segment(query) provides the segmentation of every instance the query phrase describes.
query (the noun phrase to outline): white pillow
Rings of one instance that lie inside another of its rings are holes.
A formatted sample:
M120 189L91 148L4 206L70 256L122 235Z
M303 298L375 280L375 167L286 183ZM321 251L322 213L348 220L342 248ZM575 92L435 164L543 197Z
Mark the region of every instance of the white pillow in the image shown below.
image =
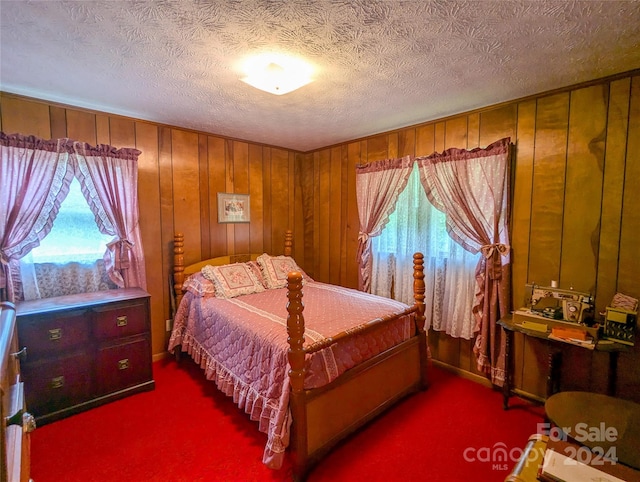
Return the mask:
M216 266L206 265L201 270L204 277L212 281L216 289L216 296L220 298L232 298L237 296L261 292L265 290L261 280L258 279L249 263L236 263L228 265Z
M305 279L306 275L300 267L296 263L294 259L288 256L271 256L265 253L259 256L257 259L258 264L262 271L264 280L266 287L271 289L278 288L282 288L287 286L287 277L289 272L294 271L299 271Z

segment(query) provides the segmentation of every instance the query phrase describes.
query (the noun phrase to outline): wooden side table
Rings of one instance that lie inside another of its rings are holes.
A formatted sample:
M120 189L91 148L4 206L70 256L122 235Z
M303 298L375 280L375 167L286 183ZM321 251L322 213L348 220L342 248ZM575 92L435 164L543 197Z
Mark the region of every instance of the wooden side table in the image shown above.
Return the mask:
M562 358L562 350L567 346L577 346L554 339L548 338L550 334L524 328L520 325L514 322L513 317L510 315L499 320L498 324L502 327L505 335L505 380L503 386L503 409L508 410L509 399L512 395L513 347L513 332L521 333L525 336L539 339L545 341L548 347L548 372L546 392L546 398L560 391L560 381ZM617 369L618 356L620 352L629 350L630 346L614 342L603 343L597 342L594 350L581 348L590 351L607 352L609 355L608 380L607 395L615 396L616 391ZM528 398L523 393L518 395Z

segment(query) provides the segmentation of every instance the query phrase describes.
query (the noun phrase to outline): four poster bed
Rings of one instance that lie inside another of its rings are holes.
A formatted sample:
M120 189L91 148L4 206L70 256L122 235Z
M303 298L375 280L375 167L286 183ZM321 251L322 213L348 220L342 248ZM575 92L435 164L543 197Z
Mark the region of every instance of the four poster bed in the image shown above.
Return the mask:
M283 256L253 255L235 255L205 260L184 266L184 236L178 233L174 240L174 283L176 313L168 350L178 357L182 351L188 353L212 381L254 420L259 421L259 430L268 433L263 462L273 468L280 468L286 448L290 445L294 479L304 479L310 468L339 441L407 395L427 387L427 347L424 326L424 278L422 253L414 254L414 306L409 306L396 301L350 289L313 281L291 259L293 235L287 230Z

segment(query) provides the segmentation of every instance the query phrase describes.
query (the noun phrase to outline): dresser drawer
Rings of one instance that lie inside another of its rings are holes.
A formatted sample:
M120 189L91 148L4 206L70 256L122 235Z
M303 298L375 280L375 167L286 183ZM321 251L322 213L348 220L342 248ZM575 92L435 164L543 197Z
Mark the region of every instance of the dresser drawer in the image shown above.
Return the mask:
M78 352L69 356L61 357L53 360L22 364L22 372L25 386L28 409L37 417L44 414L51 413L69 406L83 402L91 398L92 392L93 365L91 357L88 352Z
M77 310L58 315L44 315L29 317L19 317L18 322L18 336L20 343L27 347L27 360L34 360L51 355L70 351L74 348L85 345L90 340L90 314L85 310Z
M147 336L138 340L123 344L101 348L98 353L96 370L97 376L97 394L100 395L121 390L142 383L152 378L152 373L150 347Z
M147 325L147 314L146 303L137 303L133 304L124 304L95 308L95 323L94 332L97 339L103 340L134 335L146 332L148 330Z

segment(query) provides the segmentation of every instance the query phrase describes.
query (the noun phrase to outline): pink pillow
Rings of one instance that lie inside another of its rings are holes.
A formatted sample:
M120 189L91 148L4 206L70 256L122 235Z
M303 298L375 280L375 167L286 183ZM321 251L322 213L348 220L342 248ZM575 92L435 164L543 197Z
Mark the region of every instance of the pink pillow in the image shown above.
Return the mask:
M190 292L200 297L215 296L216 290L212 281L204 277L201 272L197 272L188 276L182 287L182 292Z
M216 296L220 298L232 298L237 296L261 292L265 290L261 281L257 277L249 263L236 263L232 264L219 266L212 266L208 265L203 267L201 271L204 277L212 281L216 289Z
M278 288L282 288L287 286L287 277L289 272L294 271L298 271L302 273L304 278L308 278L301 268L296 263L294 259L288 256L271 256L265 253L261 255L257 258L257 262L261 269L266 287L271 289Z

